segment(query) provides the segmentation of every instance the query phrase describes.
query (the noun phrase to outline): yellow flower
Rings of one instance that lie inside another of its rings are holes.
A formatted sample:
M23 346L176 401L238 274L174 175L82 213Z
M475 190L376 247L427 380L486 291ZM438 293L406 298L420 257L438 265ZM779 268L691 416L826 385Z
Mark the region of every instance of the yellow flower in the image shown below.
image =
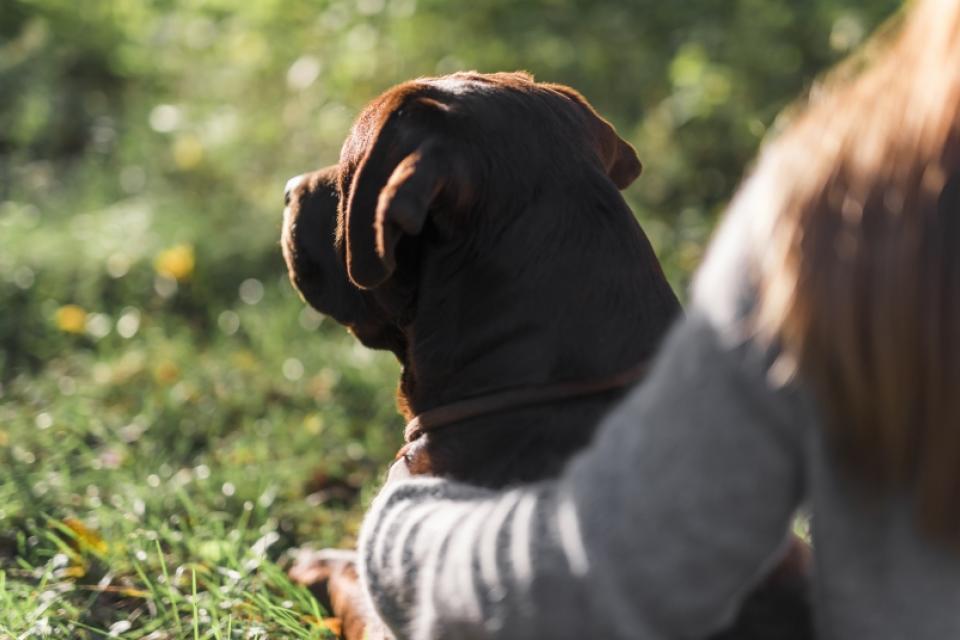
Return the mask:
M198 138L191 134L176 137L173 147L173 155L174 161L178 168L182 170L190 170L195 168L202 162L204 155L204 147Z
M324 426L324 421L322 416L318 414L312 414L304 420L304 427L307 432L312 435L319 435Z
M69 566L64 569L61 575L65 577L72 578L81 578L85 576L87 570L85 566L80 564L74 564Z
M232 354L232 364L239 369L246 371L252 371L257 369L260 363L254 355L254 354L246 350L241 350Z
M83 523L77 519L69 517L63 520L63 524L73 533L77 546L84 550L88 549L96 553L101 555L107 551L108 545L98 533L94 530L89 528Z
M173 361L166 360L159 363L154 370L154 377L156 381L161 384L171 384L177 381L180 376L180 371L178 366Z
M180 281L188 279L193 273L195 266L195 257L193 245L188 244L179 244L158 253L153 265L157 273Z
M60 307L56 312L55 317L55 322L58 328L65 332L75 334L82 334L85 329L87 316L87 312L80 306L72 304L68 304Z

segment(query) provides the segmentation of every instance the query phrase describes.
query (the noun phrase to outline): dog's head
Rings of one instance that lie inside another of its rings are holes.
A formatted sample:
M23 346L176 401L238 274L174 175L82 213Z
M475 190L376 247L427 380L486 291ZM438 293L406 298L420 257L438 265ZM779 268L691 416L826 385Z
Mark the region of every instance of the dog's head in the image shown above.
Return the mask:
M289 181L282 244L291 279L308 303L347 326L367 347L392 349L402 360L406 340L403 329L412 319L416 302L421 240L479 251L494 241L499 231L546 191L591 183L584 176L625 189L642 170L635 152L578 92L561 85L538 83L525 73L490 74L460 73L449 76L416 80L391 89L370 104L358 118L343 147L339 164Z

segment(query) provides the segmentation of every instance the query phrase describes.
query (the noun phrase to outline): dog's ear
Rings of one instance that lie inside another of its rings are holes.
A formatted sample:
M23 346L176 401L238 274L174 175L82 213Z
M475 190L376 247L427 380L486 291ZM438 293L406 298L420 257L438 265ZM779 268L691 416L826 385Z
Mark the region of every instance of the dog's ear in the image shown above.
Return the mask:
M358 287L369 289L381 284L391 276L396 268L396 247L404 235L414 236L420 234L430 211L442 196L449 203L457 203L461 194L461 163L439 134L428 138L408 152L404 151L404 136L397 129L405 125L397 122L388 122L364 157L355 175L344 212L343 227L347 269L349 277Z
M621 190L633 183L642 171L642 165L633 146L619 136L612 125L605 119L601 117L585 98L572 88L562 85L546 85L551 89L562 94L581 108L586 115L589 122L598 153L609 178Z

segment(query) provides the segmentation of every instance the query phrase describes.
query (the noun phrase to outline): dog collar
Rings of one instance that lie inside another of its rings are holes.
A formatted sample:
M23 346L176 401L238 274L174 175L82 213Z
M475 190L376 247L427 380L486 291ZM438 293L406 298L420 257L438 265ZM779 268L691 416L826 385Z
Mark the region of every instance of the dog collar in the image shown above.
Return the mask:
M564 382L539 386L514 388L445 405L429 410L417 415L407 423L404 432L405 442L410 443L427 433L473 418L502 412L508 410L584 397L623 388L635 383L642 379L648 368L646 362L637 366L608 377L587 381Z

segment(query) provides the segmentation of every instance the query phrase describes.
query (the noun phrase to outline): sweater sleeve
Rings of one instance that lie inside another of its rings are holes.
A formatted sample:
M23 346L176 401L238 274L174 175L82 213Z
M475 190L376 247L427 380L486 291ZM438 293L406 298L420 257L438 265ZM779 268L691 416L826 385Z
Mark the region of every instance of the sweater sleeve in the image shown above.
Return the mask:
M602 637L699 638L731 620L742 597L776 558L801 495L800 439L791 402L776 397L790 391L769 389L757 363L744 362L760 355L723 347L718 334L703 316L693 315L673 332L649 380L605 421L593 446L574 460L559 480L495 493L437 479L405 481L387 488L376 500L365 522L360 540L361 570L377 611L399 638L541 637Z
M717 250L711 259L715 276L734 273L729 280L713 277L710 284L727 288L720 305L705 294L669 337L648 379L604 421L592 446L576 457L557 480L495 493L436 479L406 481L387 487L375 501L360 534L361 572L378 613L399 638L596 637L701 638L730 622L744 596L777 559L788 534L792 515L803 495L801 425L809 423L795 389L771 385L767 373L772 358L749 340L732 340L728 324L743 276L738 251Z

